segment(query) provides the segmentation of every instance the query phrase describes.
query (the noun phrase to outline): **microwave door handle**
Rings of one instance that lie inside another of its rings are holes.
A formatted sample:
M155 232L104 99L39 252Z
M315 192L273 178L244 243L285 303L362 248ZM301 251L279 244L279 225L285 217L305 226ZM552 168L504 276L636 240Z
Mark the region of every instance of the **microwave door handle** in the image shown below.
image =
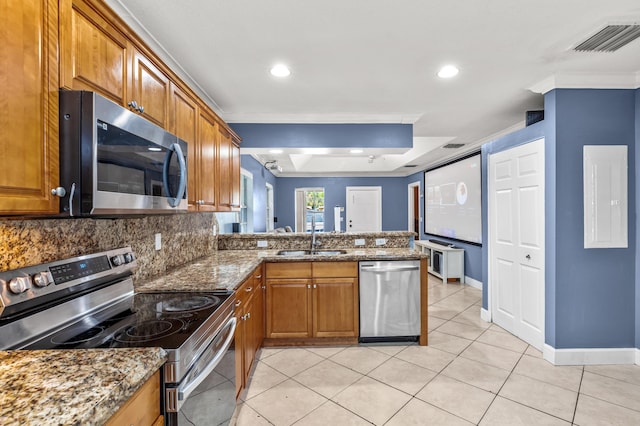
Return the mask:
M168 150L165 159L163 170L163 185L171 207L177 207L184 195L186 189L187 177L187 170L182 149L178 143L173 143L170 150ZM170 160L172 155L175 151L179 164L180 174L180 178L178 190L175 198L171 197L169 185L168 181Z

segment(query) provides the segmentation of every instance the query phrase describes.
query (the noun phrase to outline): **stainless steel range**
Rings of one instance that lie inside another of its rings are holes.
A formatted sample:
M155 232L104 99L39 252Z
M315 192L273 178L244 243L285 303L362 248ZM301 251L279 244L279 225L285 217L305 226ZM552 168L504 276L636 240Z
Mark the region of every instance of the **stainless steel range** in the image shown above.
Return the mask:
M134 293L131 275L138 263L130 247L117 249L0 273L0 349L67 349L145 347L162 347L168 354L168 361L163 368L162 383L163 388L161 405L168 425L183 424L227 424L235 408L235 355L233 351L233 340L236 324L234 313L235 298L228 292L178 293Z

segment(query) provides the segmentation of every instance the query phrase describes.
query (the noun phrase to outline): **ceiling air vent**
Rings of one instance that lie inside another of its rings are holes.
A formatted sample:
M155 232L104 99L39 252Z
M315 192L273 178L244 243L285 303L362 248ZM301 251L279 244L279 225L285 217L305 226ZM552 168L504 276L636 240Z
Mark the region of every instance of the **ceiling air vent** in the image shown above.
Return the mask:
M418 166L414 164L406 164L408 165L404 165L404 167L409 168L414 168Z
M591 37L577 45L573 50L580 52L614 52L639 37L640 37L640 24L628 24L626 25L608 25Z
M448 143L450 144L443 145L442 148L451 149L456 149L460 148L464 146L464 144L454 143Z

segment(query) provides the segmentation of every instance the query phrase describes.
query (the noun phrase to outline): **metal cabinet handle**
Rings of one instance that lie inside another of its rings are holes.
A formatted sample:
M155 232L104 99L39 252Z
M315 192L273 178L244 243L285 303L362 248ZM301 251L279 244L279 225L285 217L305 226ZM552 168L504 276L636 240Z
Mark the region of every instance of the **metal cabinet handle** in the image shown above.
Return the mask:
M259 275L254 278L258 279L261 279L262 277L262 275Z
M61 187L58 187L53 189L52 188L51 193L52 195L57 196L61 198L65 196L66 195L66 191L65 188Z
M140 105L137 109L138 112L143 113L144 113L144 107Z
M314 289L318 287L317 286L315 283L313 286Z
M250 312L249 312L246 314L248 319L250 319Z
M237 300L235 304L235 307L239 307L240 306L242 302L239 300Z
M311 287L311 285L307 285L308 289L312 288Z
M253 287L247 287L245 290L245 292L251 292L253 289Z
M137 102L134 100L133 100L128 103L128 106L134 109L135 110L139 109L138 108Z

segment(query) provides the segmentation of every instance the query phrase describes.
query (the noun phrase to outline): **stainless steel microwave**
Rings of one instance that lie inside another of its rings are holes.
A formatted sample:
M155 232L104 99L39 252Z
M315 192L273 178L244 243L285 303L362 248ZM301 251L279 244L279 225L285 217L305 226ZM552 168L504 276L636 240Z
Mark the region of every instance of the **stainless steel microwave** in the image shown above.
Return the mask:
M144 214L158 214L187 211L187 143L135 113L93 92L62 90L60 94L60 175L61 187L56 190L61 198L61 211L64 215L77 216Z

